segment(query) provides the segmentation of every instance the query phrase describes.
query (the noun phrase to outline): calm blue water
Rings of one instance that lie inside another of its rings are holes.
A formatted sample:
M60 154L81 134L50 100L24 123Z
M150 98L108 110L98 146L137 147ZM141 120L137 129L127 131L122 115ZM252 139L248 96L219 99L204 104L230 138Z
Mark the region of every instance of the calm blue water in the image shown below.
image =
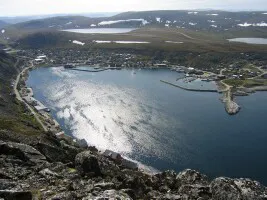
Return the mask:
M66 70L62 68L41 68L31 71L27 84L34 89L35 97L51 108L53 116L59 121L65 131L69 134L79 138L84 138L91 144L103 149L107 148L120 152L124 155L160 170L171 169L178 171L188 168L196 169L210 176L247 177L258 180L267 185L267 175L266 171L267 165L267 133L266 129L267 109L266 105L267 99L267 93L257 93L247 97L241 97L236 100L243 108L237 116L230 116L226 113L217 93L199 93L186 91L161 83L161 79L174 82L182 75L168 70L135 70L136 74L132 70L106 71L97 73L81 72Z

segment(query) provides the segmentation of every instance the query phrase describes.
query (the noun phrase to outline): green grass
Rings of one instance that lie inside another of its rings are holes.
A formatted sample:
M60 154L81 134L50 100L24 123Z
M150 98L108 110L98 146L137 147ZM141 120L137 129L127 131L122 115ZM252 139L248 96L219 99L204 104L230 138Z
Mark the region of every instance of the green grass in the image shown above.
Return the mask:
M231 86L236 87L245 87L249 88L259 86L267 86L267 80L263 79L247 79L243 80L237 79L228 79L223 81L225 82L225 83Z

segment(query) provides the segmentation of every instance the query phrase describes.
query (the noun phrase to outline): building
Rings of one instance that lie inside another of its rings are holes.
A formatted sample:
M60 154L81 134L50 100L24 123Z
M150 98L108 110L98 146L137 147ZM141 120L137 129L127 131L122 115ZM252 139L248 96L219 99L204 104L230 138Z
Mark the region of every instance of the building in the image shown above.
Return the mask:
M37 58L34 60L35 64L40 64L44 63L44 60L40 58Z

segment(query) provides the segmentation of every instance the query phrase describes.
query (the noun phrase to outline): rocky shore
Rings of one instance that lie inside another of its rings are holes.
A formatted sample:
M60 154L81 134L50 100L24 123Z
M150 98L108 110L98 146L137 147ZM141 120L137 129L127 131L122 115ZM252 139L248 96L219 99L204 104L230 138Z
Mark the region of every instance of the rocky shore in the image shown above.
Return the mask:
M248 200L267 199L267 188L256 181L248 179L234 179L222 177L211 180L205 175L193 170L188 169L178 173L171 171L167 171L156 174L147 174L141 171L128 169L100 154L96 148L90 147L84 149L71 144L64 140L59 140L51 134L47 134L34 142L30 141L29 144L15 142L8 140L0 140L0 199L18 199L22 200L39 199L49 199L53 200L64 199L81 199L85 200L98 199L173 199L188 200L192 199L205 200L211 199L216 200L228 199L243 200Z

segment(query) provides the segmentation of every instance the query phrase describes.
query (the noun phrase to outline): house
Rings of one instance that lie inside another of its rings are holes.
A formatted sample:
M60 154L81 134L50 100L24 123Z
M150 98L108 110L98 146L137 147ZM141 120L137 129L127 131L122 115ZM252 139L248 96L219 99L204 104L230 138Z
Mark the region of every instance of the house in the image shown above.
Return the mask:
M44 60L40 58L37 58L33 61L37 64L41 64L44 63Z

